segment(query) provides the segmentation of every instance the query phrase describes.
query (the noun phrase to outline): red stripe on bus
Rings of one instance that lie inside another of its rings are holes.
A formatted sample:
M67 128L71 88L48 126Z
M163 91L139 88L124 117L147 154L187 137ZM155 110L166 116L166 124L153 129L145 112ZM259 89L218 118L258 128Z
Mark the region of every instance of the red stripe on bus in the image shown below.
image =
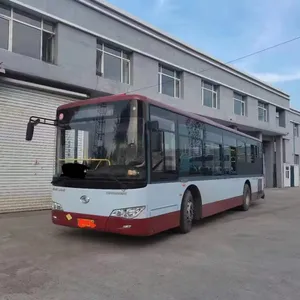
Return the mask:
M243 204L243 196L240 196L236 197L230 198L223 200L219 201L203 205L202 208L202 218L214 215L219 213L239 206Z
M52 211L52 220L54 224L64 226L79 228L78 219L84 219L93 220L95 225L93 229L94 230L105 232L109 232L127 235L142 236L147 236L155 234L169 229L179 227L180 213L179 211L144 219L127 219L115 217L111 217L91 215L76 213L60 211ZM69 214L71 218L68 216Z

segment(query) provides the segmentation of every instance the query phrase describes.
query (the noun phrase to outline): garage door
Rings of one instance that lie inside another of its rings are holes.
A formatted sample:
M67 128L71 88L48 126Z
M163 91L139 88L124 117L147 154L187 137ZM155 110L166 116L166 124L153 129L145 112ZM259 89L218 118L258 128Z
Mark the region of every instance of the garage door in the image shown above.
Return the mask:
M55 145L55 138L56 128L51 126L43 126L41 125L36 127L34 136L31 142L25 141L25 136L26 128L29 117L33 115L50 118L55 118L56 110L58 106L74 100L63 96L21 87L17 86L7 85L0 83L0 212L6 212L36 210L49 208L51 204L51 181L54 169Z

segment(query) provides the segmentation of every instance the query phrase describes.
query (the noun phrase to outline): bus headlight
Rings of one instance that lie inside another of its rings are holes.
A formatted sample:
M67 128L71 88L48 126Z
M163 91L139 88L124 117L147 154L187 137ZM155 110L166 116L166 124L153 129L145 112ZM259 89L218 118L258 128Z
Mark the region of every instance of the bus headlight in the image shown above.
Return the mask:
M63 209L62 205L56 202L52 202L52 210L56 210L63 211Z
M111 216L117 217L128 218L128 219L137 217L145 208L145 206L140 206L136 207L132 207L128 208L118 209L112 211Z

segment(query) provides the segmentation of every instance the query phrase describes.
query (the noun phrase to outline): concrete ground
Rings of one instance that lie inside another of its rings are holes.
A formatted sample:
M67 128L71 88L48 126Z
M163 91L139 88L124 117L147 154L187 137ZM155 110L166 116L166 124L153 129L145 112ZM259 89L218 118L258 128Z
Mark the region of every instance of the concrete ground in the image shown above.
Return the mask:
M24 300L35 299L50 300L104 300L109 299L148 300L174 300L211 299L232 300L237 299L248 300L277 300L300 299L300 189L268 190L266 199L258 202L247 212L231 211L208 219L196 225L191 233L184 235L168 232L149 238L132 238L52 226L49 212L39 212L4 215L0 216L0 299Z

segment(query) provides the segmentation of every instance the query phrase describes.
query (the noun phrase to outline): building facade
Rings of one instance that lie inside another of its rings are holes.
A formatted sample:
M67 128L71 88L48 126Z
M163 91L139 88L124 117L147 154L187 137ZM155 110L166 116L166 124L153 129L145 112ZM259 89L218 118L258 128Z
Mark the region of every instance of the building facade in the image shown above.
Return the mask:
M41 128L31 144L24 141L25 129L29 116L38 115L54 118L57 106L71 101L104 95L135 92L185 110L190 111L212 118L218 122L257 137L263 141L264 149L264 166L267 187L299 186L299 166L300 144L299 136L300 112L290 108L289 95L225 64L167 35L110 5L98 0L0 0L0 160L0 212L37 209L49 207L51 190L50 183L54 167L55 139L55 132L53 128Z

